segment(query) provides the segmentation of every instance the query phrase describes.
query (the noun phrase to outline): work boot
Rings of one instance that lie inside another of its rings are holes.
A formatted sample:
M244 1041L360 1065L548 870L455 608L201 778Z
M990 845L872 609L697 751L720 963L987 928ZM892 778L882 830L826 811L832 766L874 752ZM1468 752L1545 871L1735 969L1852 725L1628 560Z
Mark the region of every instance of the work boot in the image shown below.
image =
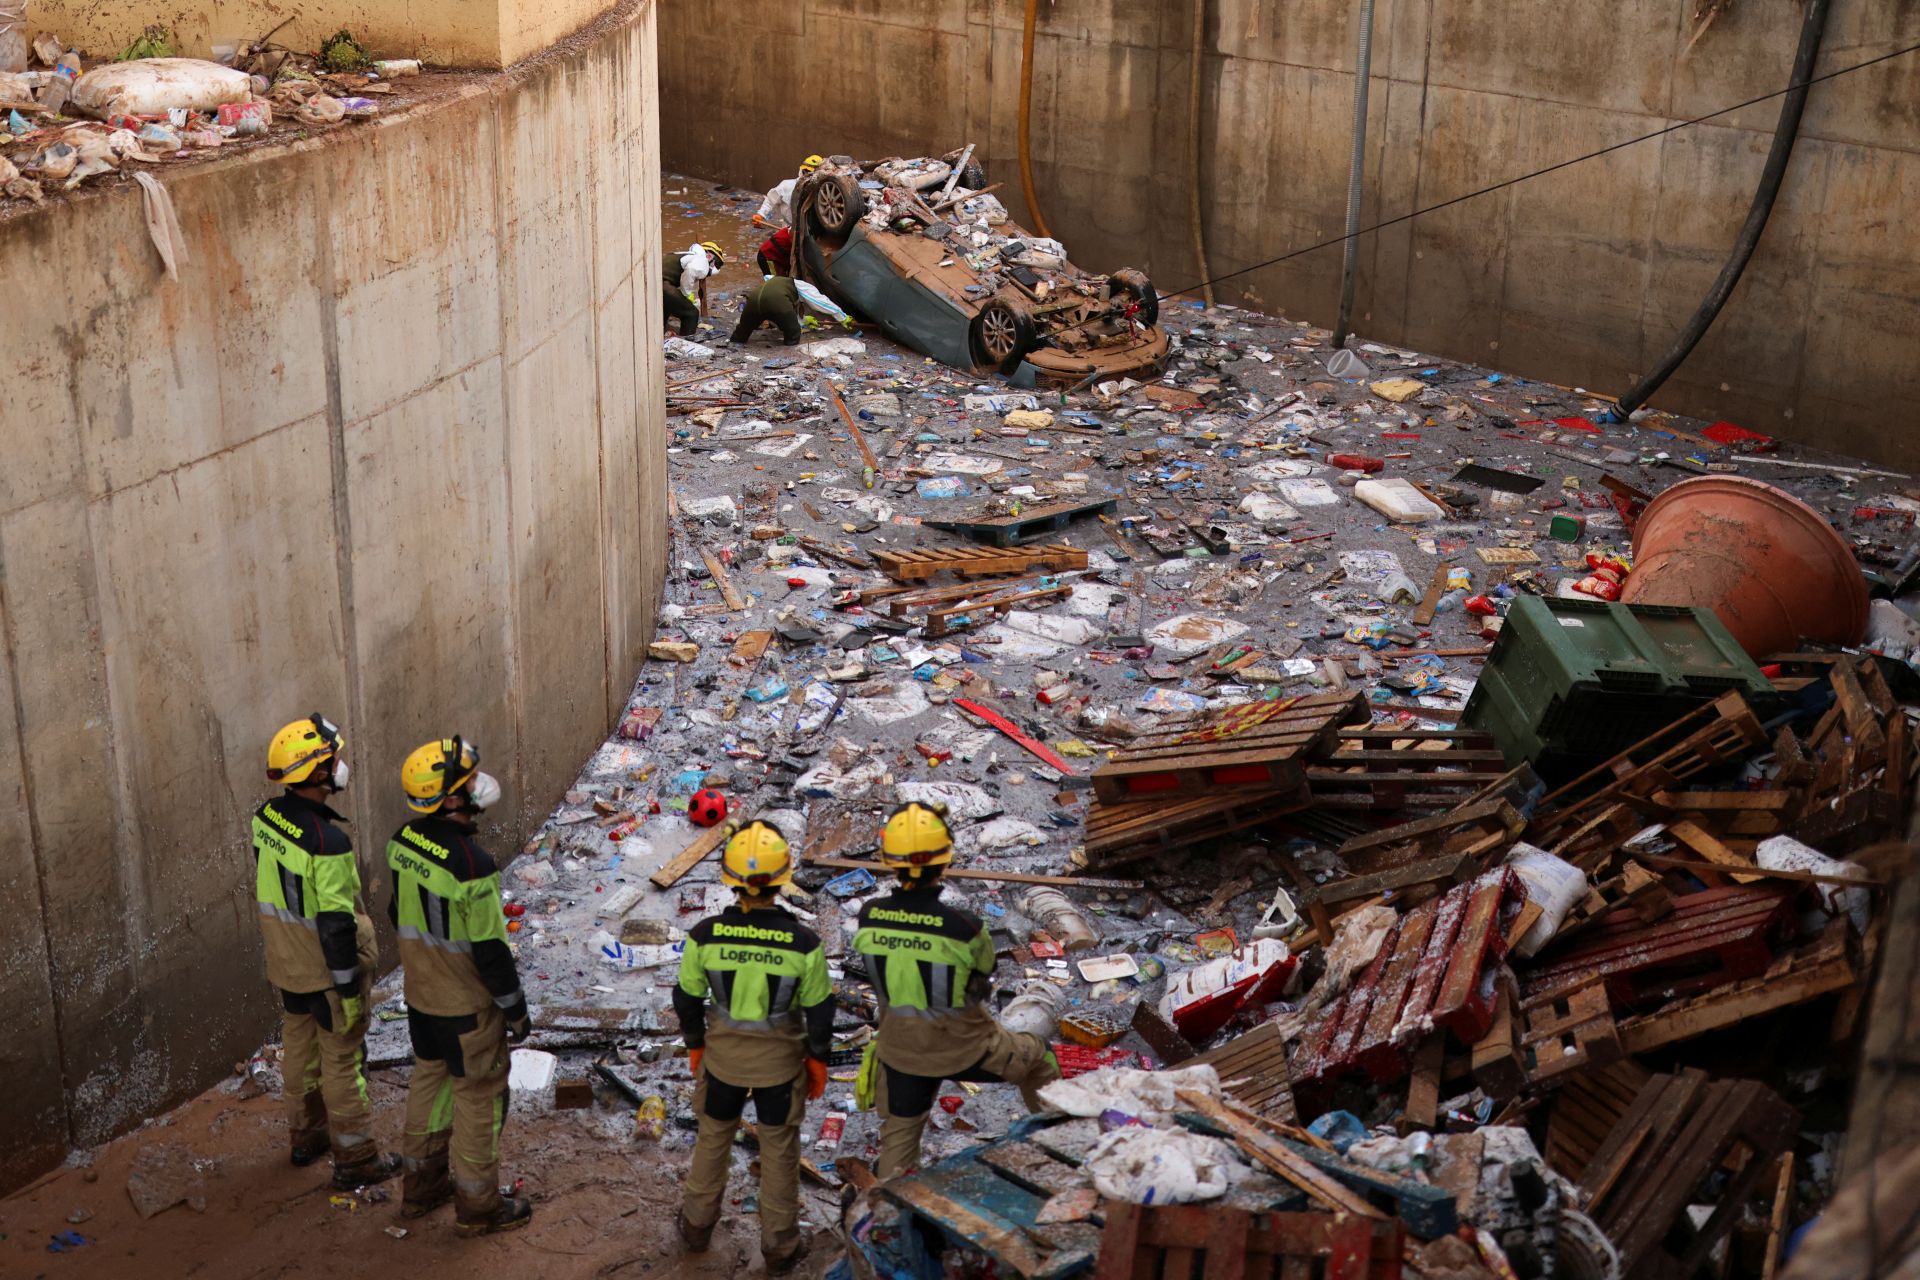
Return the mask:
M449 1175L445 1153L436 1158L429 1157L416 1161L415 1166L407 1171L403 1181L402 1218L413 1219L423 1217L453 1199L455 1190Z
M513 1231L526 1226L533 1215L533 1207L528 1199L503 1195L499 1204L487 1217L456 1221L456 1234L463 1238L473 1238L485 1235Z
M682 1211L678 1218L678 1230L683 1243L689 1252L698 1253L707 1252L716 1225L696 1226L690 1222Z
M348 1192L387 1181L402 1171L402 1158L396 1154L376 1154L370 1158L345 1167L336 1163L332 1178L332 1187L334 1191Z
M783 1275L791 1272L807 1254L810 1242L803 1234L791 1252L777 1256L769 1256L762 1254L769 1275Z
M293 1143L290 1154L290 1161L294 1167L303 1168L310 1166L329 1154L331 1150L330 1138L324 1133Z
M797 334L783 339L783 345L790 346L799 345L801 341L801 336Z

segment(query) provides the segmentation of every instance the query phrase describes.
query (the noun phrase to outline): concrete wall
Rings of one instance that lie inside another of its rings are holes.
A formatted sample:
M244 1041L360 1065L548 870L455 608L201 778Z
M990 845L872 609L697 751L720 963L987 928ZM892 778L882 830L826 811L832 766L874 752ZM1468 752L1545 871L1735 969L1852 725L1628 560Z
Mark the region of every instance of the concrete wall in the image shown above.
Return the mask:
M1356 319L1358 334L1617 394L1668 346L1724 260L1758 179L1778 108L1777 99L1368 236L1362 243ZM1920 195L1920 54L1816 86L1781 201L1748 274L1715 328L1655 404L1909 466L1920 465L1920 236L1911 213ZM1733 5L1684 57L1694 6L1686 0L1531 5L1515 0L1377 0L1364 218L1376 222L1786 85L1802 8L1785 1ZM1016 0L671 0L661 19L665 163L672 169L765 187L812 150L874 156L978 143L1016 216L1024 214L1015 165L1023 4ZM1096 268L1141 265L1167 290L1198 279L1188 226L1191 0L1049 0L1041 5L1032 121L1037 183L1044 214L1078 260ZM1200 181L1211 267L1216 276L1341 235L1343 228L1358 0L1205 0ZM1220 299L1330 324L1336 312L1341 253L1336 246L1222 284ZM1821 72L1920 40L1920 0L1835 0Z
M256 0L33 0L29 10L30 31L54 31L63 41L102 57L113 55L154 22L168 27L179 53L206 58L215 44L243 44L260 38L286 19L292 19L273 36L276 45L312 51L337 31L347 28L375 57L414 57L439 66L502 68L532 55L592 22L609 7L608 0L296 0L265 5Z
M661 387L655 12L652 0L630 0L581 40L430 106L320 138L164 176L191 255L176 284L162 276L133 185L91 192L0 223L0 346L9 360L0 409L0 896L0 1081L0 1189L209 1085L257 1045L276 1015L259 963L246 820L262 797L265 743L281 723L318 708L344 724L356 778L345 798L374 912L385 928L384 839L404 818L396 769L417 743L454 731L477 739L507 798L485 841L505 860L552 805L623 707L649 635L665 564L665 433Z

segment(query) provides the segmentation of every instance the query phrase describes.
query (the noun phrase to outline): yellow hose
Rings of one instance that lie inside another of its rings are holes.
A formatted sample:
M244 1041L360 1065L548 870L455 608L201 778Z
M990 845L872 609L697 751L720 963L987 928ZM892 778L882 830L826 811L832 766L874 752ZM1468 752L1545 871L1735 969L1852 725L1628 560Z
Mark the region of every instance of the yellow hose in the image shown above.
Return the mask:
M1032 172L1030 145L1030 123L1034 53L1039 0L1026 0L1019 114L1018 153L1023 194L1034 230L1041 236L1052 238L1046 222L1038 206Z

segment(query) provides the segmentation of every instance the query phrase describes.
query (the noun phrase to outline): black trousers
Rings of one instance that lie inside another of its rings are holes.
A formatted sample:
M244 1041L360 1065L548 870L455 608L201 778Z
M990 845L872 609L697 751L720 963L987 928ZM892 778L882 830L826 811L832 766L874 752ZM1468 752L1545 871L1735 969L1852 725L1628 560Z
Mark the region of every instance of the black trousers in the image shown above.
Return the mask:
M669 285L664 291L664 313L669 320L678 320L680 336L689 337L695 333L700 323L700 313L698 305Z

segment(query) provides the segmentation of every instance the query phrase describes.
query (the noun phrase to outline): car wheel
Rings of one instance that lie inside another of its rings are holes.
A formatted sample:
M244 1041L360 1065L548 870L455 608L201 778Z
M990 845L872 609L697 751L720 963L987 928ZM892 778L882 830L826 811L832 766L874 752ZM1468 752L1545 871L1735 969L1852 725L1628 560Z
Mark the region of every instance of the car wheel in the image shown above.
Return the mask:
M1139 308L1135 318L1142 324L1150 327L1158 322L1159 302L1157 291L1146 275L1137 269L1126 269L1110 275L1111 295L1116 296L1124 295L1133 297Z
M1008 367L1033 347L1036 335L1033 321L1027 313L1000 299L993 299L984 305L970 323L970 340L976 364L996 368Z
M812 192L809 215L815 230L821 234L834 237L844 237L850 233L866 212L866 201L857 183L845 175L832 175L826 181L816 184Z

